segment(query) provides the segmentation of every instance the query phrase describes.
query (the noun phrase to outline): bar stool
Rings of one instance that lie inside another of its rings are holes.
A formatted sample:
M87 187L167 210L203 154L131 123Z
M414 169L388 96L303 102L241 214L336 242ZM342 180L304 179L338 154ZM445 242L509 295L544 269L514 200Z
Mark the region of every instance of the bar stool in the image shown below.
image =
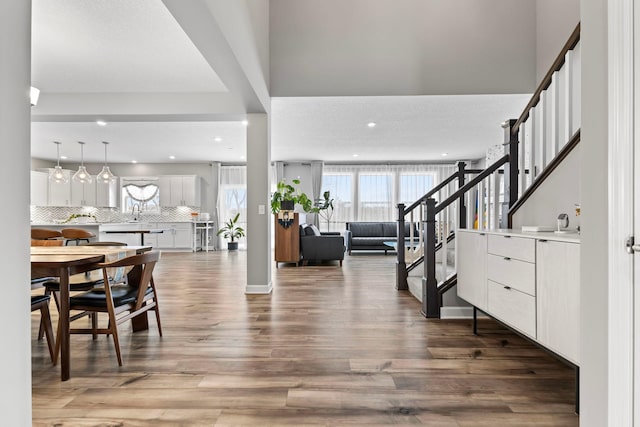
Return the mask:
M58 230L44 229L31 229L31 239L38 240L47 240L56 239L62 237L62 233Z
M95 237L95 234L86 230L82 229L74 228L66 228L61 230L62 236L65 240L65 247L71 242L75 242L78 246L80 241L85 241L89 244L91 238Z

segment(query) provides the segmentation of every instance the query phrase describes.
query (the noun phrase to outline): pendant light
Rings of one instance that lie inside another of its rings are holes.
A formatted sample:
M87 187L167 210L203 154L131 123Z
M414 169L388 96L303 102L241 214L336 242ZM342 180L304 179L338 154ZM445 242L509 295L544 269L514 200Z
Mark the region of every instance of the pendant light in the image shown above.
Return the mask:
M87 171L84 165L83 160L83 148L85 143L81 141L78 141L81 147L81 164L78 169L73 176L72 179L75 182L83 184L90 184L93 180L91 176Z
M106 184L114 182L117 180L117 177L111 172L109 167L107 164L107 147L110 142L104 141L101 142L104 144L105 154L105 162L103 168L97 176L97 181Z
M68 174L63 171L61 166L59 162L60 158L60 148L61 142L53 141L53 142L57 147L57 164L54 168L49 171L49 181L57 183L68 183L69 177L68 179Z

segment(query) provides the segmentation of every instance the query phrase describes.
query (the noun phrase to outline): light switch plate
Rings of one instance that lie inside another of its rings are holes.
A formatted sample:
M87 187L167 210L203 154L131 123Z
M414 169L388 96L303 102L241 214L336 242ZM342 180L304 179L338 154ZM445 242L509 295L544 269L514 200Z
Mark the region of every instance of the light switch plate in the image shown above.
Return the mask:
M262 205L258 205L258 214L260 215L264 215L266 211L265 206L265 205L260 204Z

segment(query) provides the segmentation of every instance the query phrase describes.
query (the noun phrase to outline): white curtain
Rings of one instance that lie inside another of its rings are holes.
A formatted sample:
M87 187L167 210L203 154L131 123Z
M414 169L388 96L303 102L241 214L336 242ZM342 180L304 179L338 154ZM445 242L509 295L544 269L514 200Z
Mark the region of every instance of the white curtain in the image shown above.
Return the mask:
M346 221L397 221L397 204L401 202L406 204L410 204L426 193L432 188L457 170L457 166L452 164L440 165L412 164L400 165L332 165L324 164L322 190L329 190L334 201L335 210L331 222L331 231L344 231ZM442 194L435 198L439 200Z
M249 233L246 228L247 214L247 191L246 166L220 166L220 181L218 197L219 227L232 218L238 213L240 214L238 225L244 228L245 232ZM246 237L239 240L240 246L244 246Z
M320 161L311 161L311 176L312 194L312 198L314 202L321 198L323 192L322 189L322 178L324 162ZM319 227L319 217L317 214L313 214L313 223Z
M213 220L216 228L218 228L221 226L219 213L219 200L220 176L221 162L213 162L212 165L211 175L212 179L211 190L212 199L214 204L214 212L211 212L211 220ZM212 238L213 245L216 250L220 248L219 239L215 238Z

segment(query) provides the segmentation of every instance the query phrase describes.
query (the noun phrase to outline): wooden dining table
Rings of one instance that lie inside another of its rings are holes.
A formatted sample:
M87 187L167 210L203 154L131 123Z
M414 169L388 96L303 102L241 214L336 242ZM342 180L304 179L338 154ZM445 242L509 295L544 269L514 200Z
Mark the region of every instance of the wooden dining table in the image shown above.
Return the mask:
M66 382L70 377L70 330L69 289L70 277L76 274L85 273L96 269L97 264L152 250L151 246L70 246L48 247L31 247L31 279L46 277L58 277L60 284L59 307L59 328L61 376L61 380ZM131 320L134 331L148 329L148 322L146 312Z

